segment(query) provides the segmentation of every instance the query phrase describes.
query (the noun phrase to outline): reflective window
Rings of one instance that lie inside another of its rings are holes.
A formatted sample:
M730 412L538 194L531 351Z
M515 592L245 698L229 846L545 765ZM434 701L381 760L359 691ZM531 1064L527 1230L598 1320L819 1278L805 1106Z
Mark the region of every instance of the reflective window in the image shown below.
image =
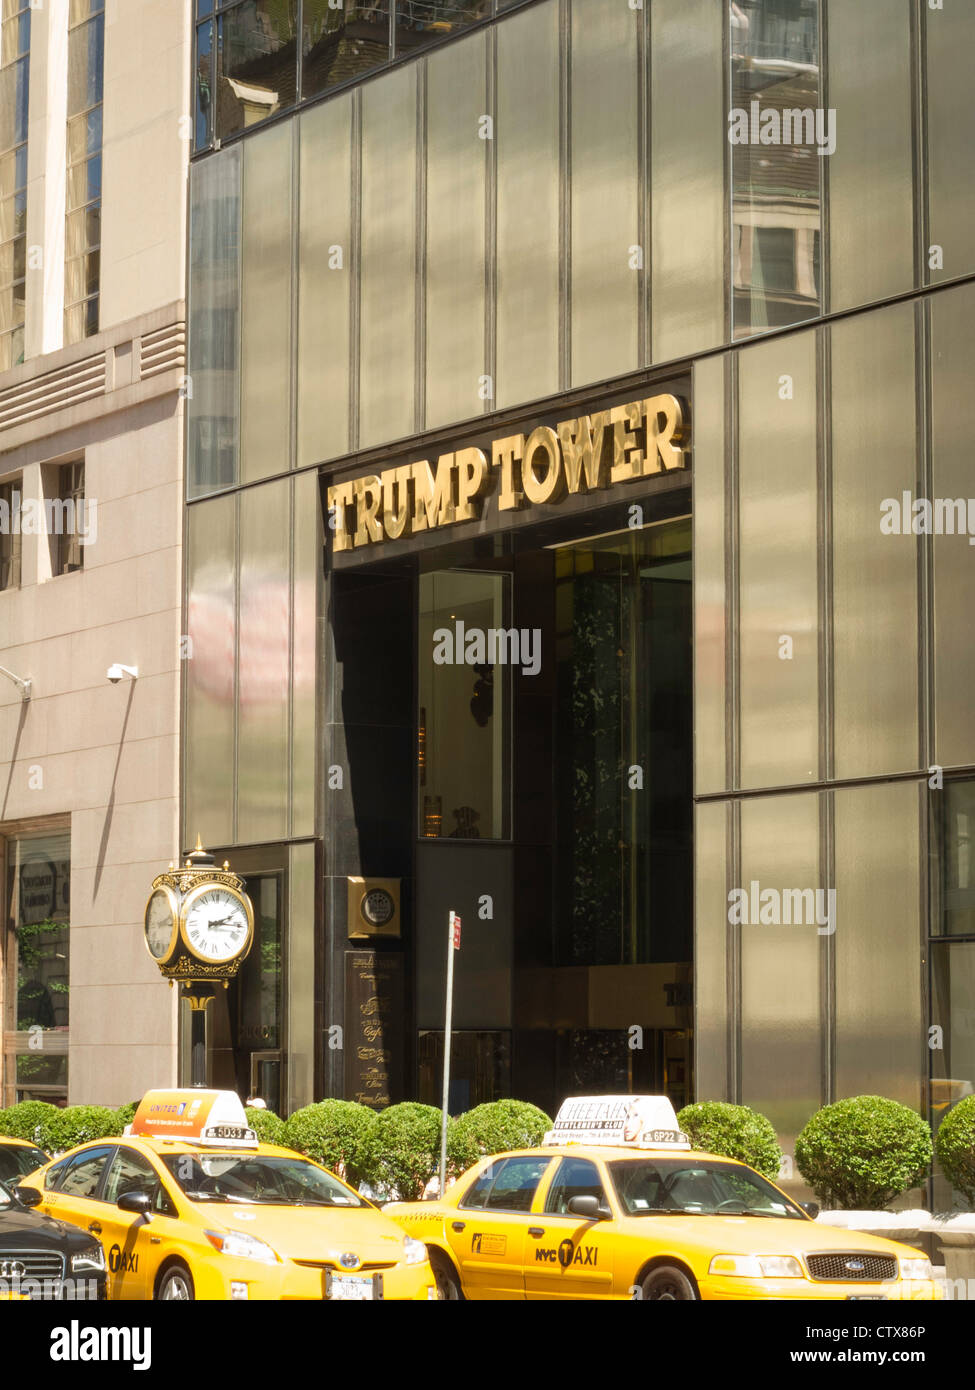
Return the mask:
M221 138L259 123L295 103L297 87L296 52L296 7L282 4L277 0L244 0L222 12L217 20L218 71L217 77L215 134Z
M99 327L102 112L104 69L104 25L103 0L72 0L68 41L68 76L64 344L77 342L98 332Z
M355 79L389 60L389 0L368 0L364 3L350 3L338 10L326 0L304 0L302 46L302 94L305 98Z
M0 953L6 965L6 977L4 1030L16 1038L16 1099L66 1100L68 1063L70 902L70 837L68 831L10 838L6 843L8 912L4 950ZM43 1046L37 1049L38 1029Z
M608 1165L620 1202L629 1216L640 1216L670 1213L684 1215L753 1215L808 1220L806 1214L767 1181L743 1165L670 1159L645 1158L613 1162Z
M575 1158L563 1160L549 1189L544 1208L547 1214L569 1215L569 1202L574 1198L584 1196L594 1196L601 1204L607 1201L597 1167L592 1161Z
M734 329L736 337L801 321L820 313L820 221L823 154L829 135L828 117L821 109L819 58L819 0L740 0L730 7L732 109L729 120L733 174L733 215L732 234Z
M105 1164L112 1149L108 1147L83 1151L69 1164L59 1185L58 1190L61 1194L94 1200L98 1191Z
M370 1205L332 1174L296 1155L292 1157L269 1156L246 1153L213 1152L188 1155L167 1156L162 1160L187 1197L194 1202L236 1203L354 1208L364 1208Z
M952 936L975 936L975 782L948 782L944 790L945 802L944 813L943 923L936 928L940 934Z
M518 1157L491 1163L477 1179L460 1205L464 1208L521 1212L529 1211L540 1180L550 1161L550 1155L539 1157Z
M0 591L19 587L21 579L21 536L19 526L15 531L13 518L21 502L22 478L18 478L0 485Z
M26 205L30 27L31 13L27 0L0 0L0 372L23 362L26 295ZM2 581L2 560L0 556L0 588L5 587Z
M5 1145L0 1140L0 1181L16 1187L22 1177L27 1176L48 1162L48 1156L37 1147L23 1147L19 1145Z
M57 471L58 482L56 498L52 499L52 516L54 523L54 532L50 539L52 547L52 576L63 575L83 568L85 549L83 540L87 532L87 515L85 499L85 465L82 461L60 465Z
M458 570L420 576L419 631L418 821L422 838L503 839L509 838L510 768L510 678L512 655L509 638L520 635L509 624L511 576Z
M396 19L396 56L402 56L438 40L447 37L491 16L491 0L397 0Z
M151 1162L142 1154L132 1149L122 1148L117 1153L108 1172L103 1193L103 1200L115 1205L124 1194L140 1192L152 1198L152 1210L162 1214L177 1216L177 1210L162 1185L158 1175Z

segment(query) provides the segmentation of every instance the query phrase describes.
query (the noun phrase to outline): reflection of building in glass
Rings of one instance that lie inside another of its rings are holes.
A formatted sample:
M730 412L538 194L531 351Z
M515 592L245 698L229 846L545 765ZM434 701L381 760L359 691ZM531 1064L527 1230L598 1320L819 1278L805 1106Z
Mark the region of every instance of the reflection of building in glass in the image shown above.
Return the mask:
M821 108L818 49L818 0L785 0L779 5L761 0L744 0L732 8L732 106L752 116L754 101L762 113L775 112L777 130L792 135L790 143L755 143L758 123L751 120L750 142L732 145L733 187L732 244L735 336L802 321L820 313L820 220L822 159L815 142L814 113ZM800 124L799 112L810 113Z

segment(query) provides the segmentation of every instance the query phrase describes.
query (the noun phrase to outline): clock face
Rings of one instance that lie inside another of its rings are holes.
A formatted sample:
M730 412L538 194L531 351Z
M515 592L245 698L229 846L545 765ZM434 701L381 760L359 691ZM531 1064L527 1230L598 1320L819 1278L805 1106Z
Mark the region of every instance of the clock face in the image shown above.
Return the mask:
M157 961L164 959L168 955L173 942L175 925L178 911L175 898L166 888L160 887L153 892L148 902L145 914L145 938L150 953Z
M186 906L184 921L185 938L193 953L202 961L219 963L229 961L240 955L247 945L250 931L247 909L239 896L225 887L214 885L195 892Z

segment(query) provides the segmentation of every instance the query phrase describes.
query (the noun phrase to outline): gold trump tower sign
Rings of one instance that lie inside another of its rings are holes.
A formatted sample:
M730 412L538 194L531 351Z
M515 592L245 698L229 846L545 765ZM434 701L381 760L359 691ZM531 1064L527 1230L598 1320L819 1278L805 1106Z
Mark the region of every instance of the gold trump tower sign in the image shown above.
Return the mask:
M441 527L479 520L484 499L497 490L499 512L557 502L569 495L585 493L687 467L687 410L678 396L667 393L560 422L553 428L541 424L529 434L514 434L492 441L490 462L483 448L469 447L439 456L435 468L427 459L336 483L328 488L327 499L334 549L338 552L404 538Z

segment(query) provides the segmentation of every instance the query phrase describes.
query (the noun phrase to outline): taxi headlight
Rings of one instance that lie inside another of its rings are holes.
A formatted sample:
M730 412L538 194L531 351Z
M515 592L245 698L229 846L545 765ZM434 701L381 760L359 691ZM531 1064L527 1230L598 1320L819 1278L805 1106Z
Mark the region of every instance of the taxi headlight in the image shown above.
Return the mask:
M423 1243L411 1237L406 1237L404 1242L405 1260L406 1265L416 1265L427 1261L427 1249Z
M916 1257L914 1258L899 1258L900 1274L902 1279L909 1280L933 1280L933 1271L930 1260L925 1257Z
M101 1245L97 1245L89 1250L71 1256L71 1272L88 1271L105 1271L105 1256Z
M803 1270L798 1260L793 1257L780 1256L728 1255L718 1255L712 1258L709 1267L709 1274L754 1278L803 1278Z
M273 1265L278 1262L278 1255L268 1244L248 1234L240 1232L224 1233L205 1231L207 1238L216 1249L227 1256L254 1260Z

